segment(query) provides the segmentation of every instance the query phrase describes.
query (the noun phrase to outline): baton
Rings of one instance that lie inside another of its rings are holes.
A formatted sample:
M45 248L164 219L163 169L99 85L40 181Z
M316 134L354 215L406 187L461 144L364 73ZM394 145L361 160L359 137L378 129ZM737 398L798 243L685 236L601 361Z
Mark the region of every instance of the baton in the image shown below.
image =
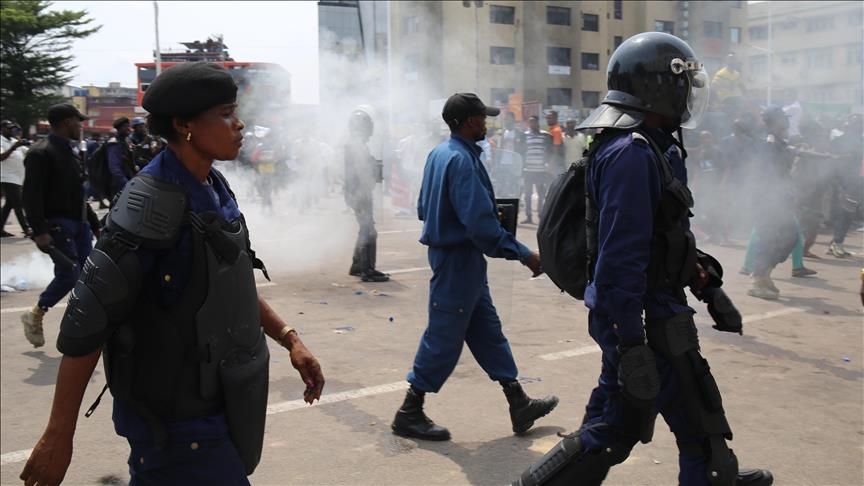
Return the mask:
M51 245L45 250L42 251L47 254L51 257L55 264L59 265L70 271L74 271L78 266L77 262L75 261L59 249L53 245Z

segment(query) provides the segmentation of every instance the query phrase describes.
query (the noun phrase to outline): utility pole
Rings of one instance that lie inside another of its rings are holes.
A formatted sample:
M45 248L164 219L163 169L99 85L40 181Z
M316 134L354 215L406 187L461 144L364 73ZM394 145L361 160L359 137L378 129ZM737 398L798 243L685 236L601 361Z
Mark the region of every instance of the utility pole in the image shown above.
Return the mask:
M156 72L156 76L160 76L158 75L161 74L161 52L159 40L159 17L158 2L154 0L153 2L154 10L155 34L155 50Z

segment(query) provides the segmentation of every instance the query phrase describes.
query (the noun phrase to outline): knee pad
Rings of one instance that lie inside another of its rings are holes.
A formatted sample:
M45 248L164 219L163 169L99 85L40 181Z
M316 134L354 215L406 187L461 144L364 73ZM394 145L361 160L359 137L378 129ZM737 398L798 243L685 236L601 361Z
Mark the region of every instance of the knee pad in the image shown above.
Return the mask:
M599 486L605 478L612 466L622 463L629 456L633 443L613 443L597 451L581 452L582 444L577 432L565 437L532 466L528 468L512 486Z
M646 329L649 346L662 355L671 365L678 378L681 398L688 420L688 434L696 437L716 435L731 440L732 434L724 413L720 392L707 361L700 355L697 331L691 315L680 314L666 320L650 322Z

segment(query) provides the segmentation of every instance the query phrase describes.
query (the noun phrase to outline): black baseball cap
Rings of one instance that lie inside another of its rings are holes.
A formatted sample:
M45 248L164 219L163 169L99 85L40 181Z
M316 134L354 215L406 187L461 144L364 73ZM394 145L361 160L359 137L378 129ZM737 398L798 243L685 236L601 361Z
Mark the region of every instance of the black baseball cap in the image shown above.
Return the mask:
M442 117L445 123L451 124L452 121L457 124L469 117L478 115L495 116L500 115L500 109L486 106L475 93L456 93L448 98L444 105L442 112Z
M89 119L88 117L80 113L80 111L73 105L69 103L59 103L61 104L56 104L49 107L47 113L48 122L53 125L59 122L70 118L75 117L82 121Z

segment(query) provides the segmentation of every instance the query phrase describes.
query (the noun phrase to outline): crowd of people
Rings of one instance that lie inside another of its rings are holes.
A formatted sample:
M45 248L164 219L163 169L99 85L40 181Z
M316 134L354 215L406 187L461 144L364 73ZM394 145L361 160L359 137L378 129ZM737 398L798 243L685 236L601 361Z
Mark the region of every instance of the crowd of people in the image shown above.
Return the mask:
M848 257L843 242L861 208L862 117L849 115L839 127L802 116L790 134L790 112L771 105L762 110L759 125L736 105L735 66L730 60L722 106L739 109L728 127L703 131L685 143L681 129L692 131L703 117L709 81L696 53L678 37L651 31L628 39L611 55L607 97L584 121L569 117L561 127L556 111L546 113L544 131L537 116L528 117L523 128L512 113L505 113L501 129L487 133L487 118L501 114L469 92L449 96L440 115L450 134L442 138L434 125L397 145L396 178L417 176L416 206L431 271L427 325L407 377L408 389L391 425L394 434L425 440L450 440L450 431L424 415L425 396L443 388L466 343L485 373L503 389L514 434L522 434L557 406L558 397L530 398L517 380L517 366L490 295L486 257L520 261L535 277L543 272L540 258L502 225L495 199L499 187L524 199L523 225L541 220L550 179L586 156L587 285L588 331L603 353L598 385L589 394L582 423L521 475L516 484L601 484L612 467L625 461L637 442L650 443L657 414L669 424L679 450L680 485L770 486L770 471L739 469L718 386L701 351L687 289L703 302L720 330L741 333L741 318L721 289L715 259L697 247L697 238L723 245L744 234L750 241L741 271L753 276L752 296L771 300L780 294L770 277L775 266L792 254L794 277L816 273L803 265L824 222L832 224L830 255ZM290 326L256 293L253 270L268 271L255 253L237 198L215 161L248 159L263 178L274 177L277 147L258 144L243 154L246 126L237 113L237 86L229 73L215 64L194 61L167 69L152 82L142 101L149 117L115 120L110 138L80 144L83 116L71 103L52 106L47 113L51 134L28 148L11 121L2 123L4 219L14 210L22 229L55 263L55 278L21 319L26 339L36 348L45 344L42 322L45 313L71 292L56 342L62 357L50 421L20 476L29 484L58 484L72 459L72 440L85 388L103 351L116 431L128 440L131 484L246 484L262 455L270 354L265 337L286 348L306 387L303 399L310 404L321 396L325 379L319 363ZM375 123L367 110L351 112L344 152L344 196L359 225L350 274L368 282L385 282L391 277L377 270L372 190L383 178L383 166L368 150ZM410 160L436 140L420 172ZM113 209L99 221L87 198Z

